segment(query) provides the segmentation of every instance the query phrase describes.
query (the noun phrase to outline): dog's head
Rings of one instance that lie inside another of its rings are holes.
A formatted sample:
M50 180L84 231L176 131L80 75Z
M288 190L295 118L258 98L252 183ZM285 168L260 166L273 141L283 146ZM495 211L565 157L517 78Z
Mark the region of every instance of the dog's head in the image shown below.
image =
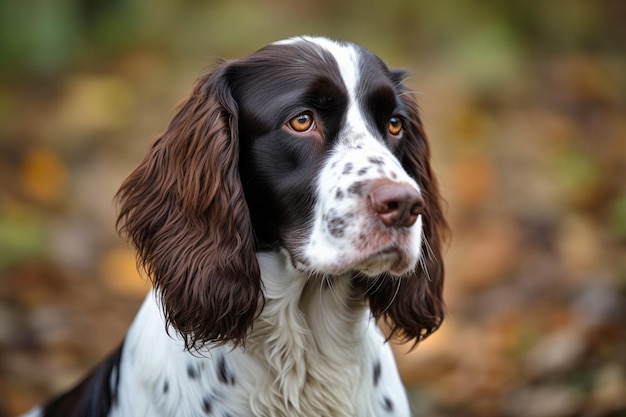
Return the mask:
M118 226L137 247L139 258L162 297L166 320L184 337L188 348L208 342L242 342L263 303L262 286L256 251L274 250L286 253L294 268L310 276L341 276L362 287L374 315L385 320L394 335L419 341L434 331L443 320L441 244L446 227L437 185L431 170L429 148L414 98L403 82L403 72L391 71L377 56L355 45L318 38L295 38L268 46L245 58L220 64L213 72L199 78L189 98L183 102L165 133L156 141L142 163L123 184L118 195L121 205Z

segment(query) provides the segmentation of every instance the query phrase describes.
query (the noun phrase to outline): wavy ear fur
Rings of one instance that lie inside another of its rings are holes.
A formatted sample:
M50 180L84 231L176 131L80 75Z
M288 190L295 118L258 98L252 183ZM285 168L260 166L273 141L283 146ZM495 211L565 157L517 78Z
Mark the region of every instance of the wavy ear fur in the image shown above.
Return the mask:
M408 115L405 128L404 151L401 161L405 169L416 181L420 187L425 203L425 210L422 216L423 232L422 257L415 271L397 279L390 276L382 277L380 286L372 286L375 290L370 295L370 306L375 317L382 318L390 332L389 337L397 337L404 341L413 340L417 343L427 337L440 327L444 317L444 305L442 296L444 276L444 270L442 256L442 246L449 230L442 209L442 202L437 183L430 166L430 150L420 118L417 104L411 92L401 82L403 72L393 72L392 76L396 80L398 90Z
M198 79L189 98L182 103L166 131L155 142L142 162L124 182L117 195L120 206L117 228L136 246L139 263L146 271L160 295L167 325L172 327L184 338L186 349L194 349L210 342L241 342L246 335L263 302L259 267L255 255L253 234L249 211L243 193L239 176L238 110L224 75L228 64L223 64L213 72Z

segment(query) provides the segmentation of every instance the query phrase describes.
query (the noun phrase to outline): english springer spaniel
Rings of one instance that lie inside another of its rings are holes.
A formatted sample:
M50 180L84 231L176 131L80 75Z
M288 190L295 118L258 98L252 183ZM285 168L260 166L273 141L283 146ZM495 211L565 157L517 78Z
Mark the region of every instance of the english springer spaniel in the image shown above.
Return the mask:
M139 262L154 284L120 348L73 390L30 412L29 416L234 416L335 417L410 416L409 405L387 340L393 337L418 343L437 329L443 320L441 244L446 227L436 181L430 168L429 149L414 97L403 83L404 72L390 70L376 55L356 45L311 37L299 37L271 44L243 59L219 63L213 71L200 77L170 123L120 189L118 228L137 248ZM376 325L383 323L384 335Z

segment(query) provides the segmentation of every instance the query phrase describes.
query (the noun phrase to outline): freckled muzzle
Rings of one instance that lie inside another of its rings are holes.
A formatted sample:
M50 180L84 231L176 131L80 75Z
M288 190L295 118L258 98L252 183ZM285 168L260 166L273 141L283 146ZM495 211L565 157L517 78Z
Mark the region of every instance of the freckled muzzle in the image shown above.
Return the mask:
M368 145L362 140L357 147L353 143L347 146L338 145L322 170L318 182L318 197L310 238L299 256L305 269L327 274L336 274L351 271L358 271L371 275L389 272L395 275L400 275L415 268L420 254L422 227L420 216L424 210L424 201L418 186L387 148L373 138Z

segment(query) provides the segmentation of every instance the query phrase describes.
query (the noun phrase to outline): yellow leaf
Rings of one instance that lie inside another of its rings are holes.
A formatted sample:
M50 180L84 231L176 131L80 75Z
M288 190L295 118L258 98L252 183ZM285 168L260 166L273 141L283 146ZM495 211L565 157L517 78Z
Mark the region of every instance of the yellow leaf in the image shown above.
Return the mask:
M40 202L47 203L54 203L60 200L66 188L67 182L67 171L65 165L60 157L52 150L40 148L32 149L26 156L21 167L21 179L24 190L28 196Z
M120 78L110 76L106 77L98 76L81 76L70 79L66 84L62 98L57 109L55 117L62 132L79 136L92 133L96 131L118 129L126 123L134 103L134 98L130 90L130 86Z
M105 285L114 292L131 296L136 296L140 297L146 294L150 286L148 281L142 277L138 272L134 252L131 248L121 247L114 248L106 252L100 262L100 275Z

